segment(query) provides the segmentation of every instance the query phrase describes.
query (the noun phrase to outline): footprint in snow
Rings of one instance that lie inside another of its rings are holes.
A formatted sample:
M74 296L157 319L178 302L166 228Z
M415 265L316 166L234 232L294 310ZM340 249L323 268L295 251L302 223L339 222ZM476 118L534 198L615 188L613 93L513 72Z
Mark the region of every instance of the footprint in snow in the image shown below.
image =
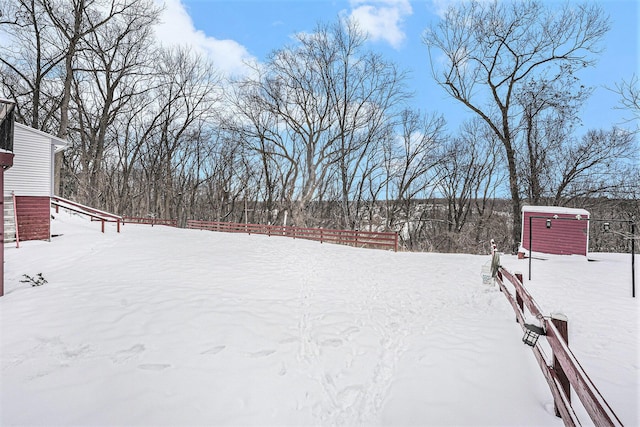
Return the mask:
M152 363L150 364L142 364L138 365L138 368L144 370L156 371L160 371L168 368L172 366L169 364Z
M200 353L201 354L206 354L213 355L217 354L226 348L226 346L224 345L219 345L221 346L216 346L206 350Z
M136 344L131 347L127 349L118 351L112 356L112 360L116 363L123 363L135 357L141 353L145 351L145 346L142 344Z
M343 343L344 342L340 339L328 339L326 340L325 340L320 343L322 346L337 347L341 346Z
M257 358L266 357L276 352L276 350L264 350L260 351L251 353L248 353L248 356L252 358Z

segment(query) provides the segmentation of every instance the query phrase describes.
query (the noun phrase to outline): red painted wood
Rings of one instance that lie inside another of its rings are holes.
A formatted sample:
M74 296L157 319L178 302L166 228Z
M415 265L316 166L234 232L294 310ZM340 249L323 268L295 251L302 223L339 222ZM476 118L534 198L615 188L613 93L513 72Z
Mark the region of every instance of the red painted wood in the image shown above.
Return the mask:
M296 238L363 247L372 247L391 248L397 251L397 233L387 232L370 232L350 230L327 229L255 224L229 223L223 222L187 220L187 228L217 231L254 234L279 235Z
M595 425L600 426L621 426L622 423L588 376L569 348L561 333L553 322L543 317L540 308L522 284L507 270L500 268L502 275L508 279L516 289L516 293L520 294L525 305L531 314L544 321L547 341L552 349L554 358L565 375ZM569 393L565 393L563 382L564 378L560 378L558 374L560 370L553 369L553 374L561 392L565 394L569 402ZM505 288L504 292L509 293L507 297L520 319L519 307L515 299ZM555 401L561 415L562 415L561 402ZM563 416L563 421L567 422Z
M14 222L15 222L15 218L17 218L16 202L16 198L15 193L12 193L12 197L13 211ZM16 249L17 248L19 248L20 237L18 228L16 225L15 230ZM4 224L4 219L3 221L3 226Z
M122 216L117 215L94 208L66 199L56 196L51 196L51 203L55 206L59 206L67 209L74 208L76 212L82 213L86 215L91 213L92 218L100 220L104 220L108 222L113 222L122 221Z
M568 255L574 254L586 256L588 243L588 217L577 220L575 215L550 212L530 212L525 210L523 213L523 223L522 246L529 251L551 254ZM529 217L535 217L531 219L533 248L530 247L529 236ZM551 228L546 228L546 218L534 218L537 217L547 217L551 218ZM552 219L557 216L558 219Z
M0 165L0 242L2 243L2 247L0 253L0 297L4 295L4 195L4 166Z
M621 422L595 386L562 338L560 333L552 322L546 322L547 338L554 354L566 375L569 381L595 425L600 426L622 426Z
M520 309L520 310L524 310L523 301L521 296L520 293L517 293L516 296L516 300ZM515 278L521 283L523 283L523 277L521 273L515 273Z
M14 153L4 152L0 152L0 167L3 171L4 170L8 169L13 166ZM4 187L2 189L4 192Z
M570 404L571 401L570 386L570 382L559 361L554 352L553 363L553 368L556 374L559 383L562 389L566 395ZM562 339L563 339L568 346L569 342L568 337L568 323L565 319L553 318L551 320L558 330ZM556 415L560 415L558 406L556 403L555 412L556 410Z
M152 218L148 217L137 217L123 216L123 224L126 223L143 224L155 226L153 225L163 225L177 227L177 220L175 219Z
M554 399L555 405L565 425L571 427L580 425L580 424L567 396L557 380L554 370L549 365L548 360L538 343L532 350L541 370L547 382ZM524 332L524 327L525 319L522 307L517 300L506 287L503 281L502 270L499 269L496 281L499 286L500 290L505 296L511 305L515 312L517 321L521 326Z
M69 211L71 211L90 217L92 221L100 221L102 233L105 233L105 222L117 222L117 232L120 233L120 225L122 221L122 217L82 205L59 197L53 196L50 202L56 209L57 213L59 206Z
M50 240L50 198L46 196L15 196L16 225L21 241L34 240Z

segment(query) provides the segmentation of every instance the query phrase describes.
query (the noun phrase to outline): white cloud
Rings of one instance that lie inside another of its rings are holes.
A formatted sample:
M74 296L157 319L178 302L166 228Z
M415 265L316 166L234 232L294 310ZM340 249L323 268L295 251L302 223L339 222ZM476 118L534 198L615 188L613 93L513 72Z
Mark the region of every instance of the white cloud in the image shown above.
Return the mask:
M432 4L433 12L438 16L441 18L444 18L447 11L456 1L454 0L432 0Z
M349 17L357 22L363 30L367 32L372 40L382 40L387 42L393 47L397 49L400 47L406 36L401 27L404 18L411 15L413 11L411 6L409 0L351 0L351 4L352 10Z
M211 59L221 72L227 75L245 75L251 72L246 64L257 61L243 45L233 40L220 40L207 35L202 31L196 29L191 18L180 0L156 0L160 5L164 5L164 10L161 15L160 22L155 29L157 38L163 46L189 46L196 52L202 54Z

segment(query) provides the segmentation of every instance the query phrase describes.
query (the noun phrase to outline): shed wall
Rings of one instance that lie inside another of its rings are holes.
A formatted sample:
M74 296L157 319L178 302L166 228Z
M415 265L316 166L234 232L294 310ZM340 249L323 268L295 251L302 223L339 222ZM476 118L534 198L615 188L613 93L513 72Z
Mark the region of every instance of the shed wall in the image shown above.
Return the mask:
M582 220L576 220L576 215L551 212L533 212L523 211L522 238L522 246L529 251L551 254L568 255L587 255L588 247L588 216L583 216ZM533 248L530 247L529 236L529 216L537 217L541 216L546 217L552 217L556 216L560 219L551 219L551 228L546 228L546 218L531 218L532 232Z

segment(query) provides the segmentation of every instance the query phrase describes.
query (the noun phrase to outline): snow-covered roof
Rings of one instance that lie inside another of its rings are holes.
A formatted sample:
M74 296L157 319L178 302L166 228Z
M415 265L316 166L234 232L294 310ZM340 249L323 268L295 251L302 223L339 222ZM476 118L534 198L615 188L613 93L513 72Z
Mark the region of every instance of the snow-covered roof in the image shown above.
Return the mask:
M34 133L48 138L51 140L51 144L55 147L55 153L65 149L70 145L68 141L65 140L52 135L45 132L19 123L15 123L15 126L29 131Z
M591 214L584 209L572 208L563 207L555 206L522 206L522 212L548 213L559 214L576 215L587 216Z

